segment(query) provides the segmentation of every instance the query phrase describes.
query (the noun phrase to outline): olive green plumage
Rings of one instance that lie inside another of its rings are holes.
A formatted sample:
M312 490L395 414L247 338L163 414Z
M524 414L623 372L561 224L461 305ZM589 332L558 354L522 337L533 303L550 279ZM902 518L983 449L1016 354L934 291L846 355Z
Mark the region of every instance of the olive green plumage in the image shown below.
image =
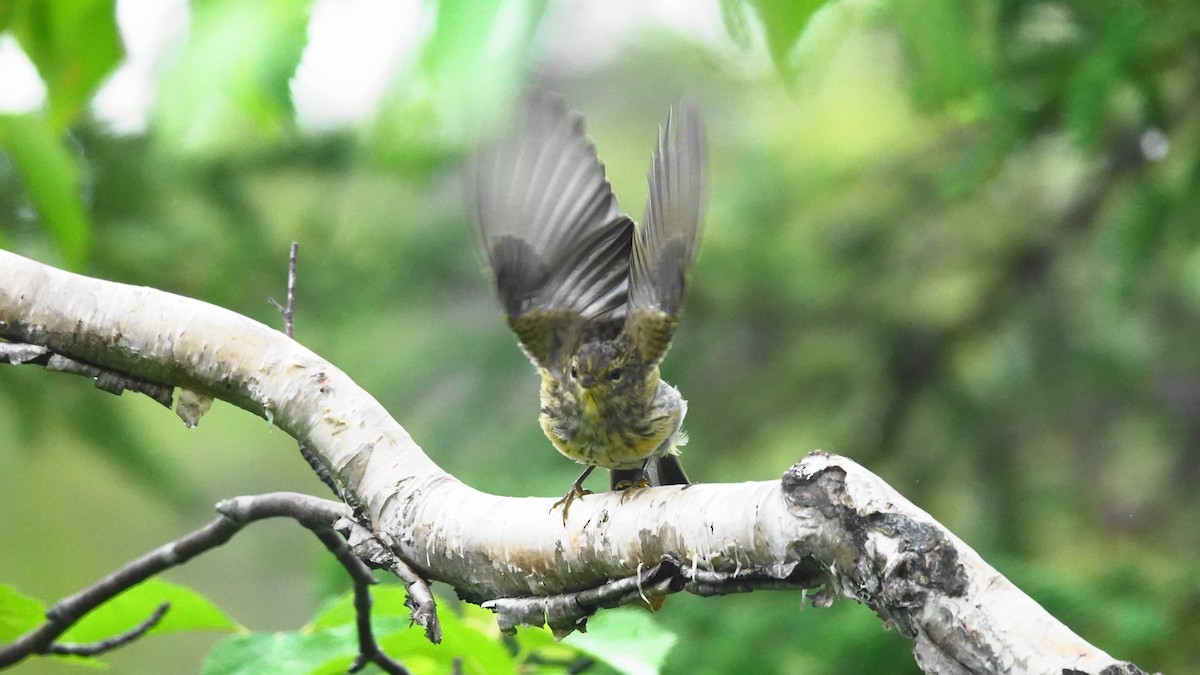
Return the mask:
M678 484L688 482L675 457L683 438L680 430L687 404L677 390L660 379L659 368L677 325L700 234L705 188L705 148L703 127L697 107L685 99L660 132L649 173L649 196L641 225L621 212L578 112L569 111L562 97L533 91L521 107L509 135L475 159L467 183L478 242L513 332L541 375L541 427L560 453L588 467L564 499L564 515L572 499L585 493L580 484L594 466L612 469L616 483Z

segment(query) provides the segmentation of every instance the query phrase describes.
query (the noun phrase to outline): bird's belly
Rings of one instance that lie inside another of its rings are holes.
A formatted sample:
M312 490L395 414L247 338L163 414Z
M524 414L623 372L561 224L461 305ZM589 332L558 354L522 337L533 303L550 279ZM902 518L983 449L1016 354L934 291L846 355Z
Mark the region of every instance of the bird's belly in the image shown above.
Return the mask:
M647 458L667 451L670 447L668 441L677 429L680 421L677 416L665 415L647 424L643 429L615 428L593 423L584 416L577 420L577 425L562 425L557 420L543 414L540 420L544 432L561 454L577 462L612 469L640 468ZM561 433L573 426L574 433Z

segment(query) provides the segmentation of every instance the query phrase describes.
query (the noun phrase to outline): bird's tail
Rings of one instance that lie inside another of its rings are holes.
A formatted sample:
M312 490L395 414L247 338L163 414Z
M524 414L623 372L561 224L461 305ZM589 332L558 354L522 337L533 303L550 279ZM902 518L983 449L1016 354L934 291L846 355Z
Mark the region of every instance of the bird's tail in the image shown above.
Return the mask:
M688 485L690 482L679 461L678 457L673 454L664 454L651 461L645 469L649 486L680 485ZM611 471L610 489L615 490L623 488L636 483L640 477L641 469L615 469Z

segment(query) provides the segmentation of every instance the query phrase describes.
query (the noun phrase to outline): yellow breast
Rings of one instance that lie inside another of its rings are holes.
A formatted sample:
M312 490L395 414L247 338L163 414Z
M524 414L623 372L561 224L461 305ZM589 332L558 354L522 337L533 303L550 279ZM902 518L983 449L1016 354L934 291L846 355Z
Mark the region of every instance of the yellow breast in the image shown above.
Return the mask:
M646 459L656 453L677 430L681 421L679 413L665 414L660 410L647 411L647 416L641 419L621 419L614 414L605 415L605 403L593 390L580 390L576 396L543 371L542 412L539 421L545 434L560 453L576 462L608 468L640 468Z

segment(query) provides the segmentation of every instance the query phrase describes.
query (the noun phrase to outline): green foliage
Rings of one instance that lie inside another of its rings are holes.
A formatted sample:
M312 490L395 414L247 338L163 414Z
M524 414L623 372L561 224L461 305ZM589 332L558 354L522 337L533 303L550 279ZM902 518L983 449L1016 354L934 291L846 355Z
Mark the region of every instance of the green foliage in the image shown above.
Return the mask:
M813 14L827 4L827 0L721 0L720 7L725 27L734 43L744 50L748 50L754 42L752 23L761 28L768 53L773 63L783 77L788 78L795 76L795 65L793 61L793 52Z
M35 66L46 86L48 99L43 116L0 114L0 149L9 156L32 205L55 244L63 265L73 269L81 269L90 250L92 231L81 196L80 171L74 155L65 148L61 135L79 117L104 78L117 66L122 54L115 16L115 0L80 0L76 2L55 2L51 0L14 0L0 6L0 30L12 34Z
M566 665L582 659L581 651L554 642L548 630L521 629L512 641L502 640L491 612L472 605L463 604L456 608L443 601L439 603L439 617L445 639L437 646L428 641L420 628L411 625L403 588L394 584L372 588L372 628L380 647L416 674L455 672L484 675L525 672L553 664ZM233 636L220 644L208 655L203 668L204 675L226 675L237 673L285 672L332 675L346 672L358 652L352 594L348 593L327 603L307 626L297 631ZM636 647L627 640L617 640L621 646ZM634 669L621 672L647 672Z
M262 149L281 140L294 124L289 84L306 42L305 29L308 18L309 0L275 0L247 3L234 0L209 0L195 4L188 42L161 83L161 94L157 99L156 120L164 138L170 139L169 147L193 155L215 158Z
M663 371L690 401L685 465L701 481L770 480L815 446L853 456L947 524L1069 625L1107 651L1155 670L1183 670L1200 660L1200 593L1189 552L1200 546L1200 360L1194 347L1200 321L1200 2L886 0L871 3L722 0L725 35L715 39L648 28L629 36L540 0L424 3L426 28L373 114L350 130L313 135L296 128L289 84L307 40L308 2L194 2L190 37L168 51L147 133L116 138L84 113L95 84L116 64L111 10L83 40L80 25L101 3L0 2L0 26L9 26L45 78L50 98L44 113L0 119L0 238L15 250L112 278L203 298L277 325L266 296L282 296L287 244L301 241L298 338L345 369L390 408L436 462L475 487L508 495L560 495L577 470L551 450L537 427L536 380L503 324L472 250L457 183L457 165L531 81L561 90L582 110L625 209L637 212L656 123L681 93L695 93L707 113L711 150L711 189L706 231L682 325ZM83 384L21 372L0 377L0 428L13 429L25 453L0 454L0 492L13 512L114 466L110 498L172 505L144 535L156 544L210 514L178 496L193 491L211 501L238 491L320 490L298 461L263 449L288 444L263 423L223 421L217 408L194 435L166 425L161 410L116 398L106 406ZM907 643L863 608L844 604L791 617L797 597L757 593L747 597L673 600L656 616L682 643L665 657L666 672L736 672L752 664L774 672L892 672L913 667ZM428 646L397 604L379 623L386 647L410 665L448 670L447 653L486 659L470 668L551 670L583 657L609 668L632 648L602 640L605 611L587 636L559 644L540 631L520 631L514 646L497 638L488 616L447 617L447 646ZM303 631L236 636L212 654L208 667L223 671L300 656L309 669L344 667L354 651L345 600ZM273 569L220 603L294 626L275 607L311 604L312 575L277 577ZM36 556L46 528L30 516L0 519L0 540L29 542L17 556ZM294 560L292 537L266 543L261 558L281 567ZM40 565L24 564L19 585L46 584ZM548 44L577 58L567 66L542 53ZM670 641L638 626L649 643Z
M407 76L397 79L371 129L367 147L378 160L418 170L436 167L461 148L465 138L478 133L478 124L495 116L496 111L514 98L512 83L519 78L530 40L545 10L546 0L482 0L474 2L453 0L432 4L436 8L432 32L423 44L415 66Z
M169 602L169 609L160 621L148 631L147 635L192 631L224 631L244 630L205 597L186 587L153 578L132 587L88 613L58 638L57 642L83 644L102 641L132 630L153 614L160 605ZM47 608L41 601L20 593L10 586L0 584L0 641L8 642L44 623ZM95 657L55 656L55 660L75 665L100 667L103 659Z
M162 603L170 603L170 608L161 621L151 630L150 634L201 630L226 631L240 630L240 626L202 595L187 587L167 582L157 578L151 578L129 589L92 611L63 634L61 641L82 643L98 641L129 630L141 623Z
M11 0L0 7L0 29L11 32L35 66L47 86L48 100L45 122L53 134L61 133L78 118L103 80L117 65L123 54L116 23L115 0L73 0L69 2L57 2L53 0Z
M570 634L563 642L579 649L601 662L626 675L646 675L659 672L679 637L663 628L642 608L626 607L598 614L588 620L587 632Z
M75 270L82 267L91 246L92 230L80 195L79 170L74 157L46 124L30 115L0 115L0 147L13 163L32 206L37 210L65 265Z
M34 598L21 593L11 586L0 584L0 641L9 642L39 625L44 619L46 608L42 602Z

